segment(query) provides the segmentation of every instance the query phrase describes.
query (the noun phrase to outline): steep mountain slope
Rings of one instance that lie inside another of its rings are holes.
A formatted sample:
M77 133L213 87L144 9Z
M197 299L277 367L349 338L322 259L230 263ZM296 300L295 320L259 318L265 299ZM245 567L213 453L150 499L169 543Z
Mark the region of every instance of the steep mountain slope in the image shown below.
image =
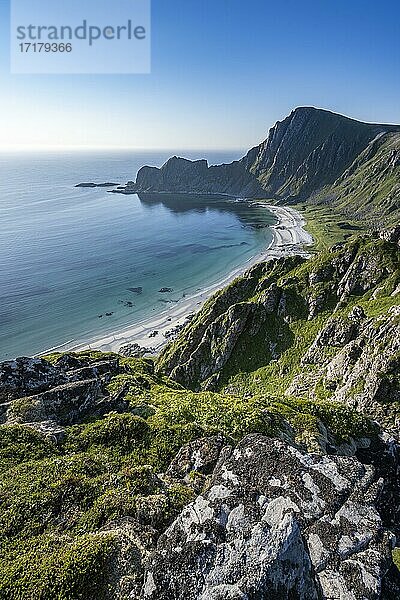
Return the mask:
M114 189L113 193L159 192L184 193L226 193L242 197L267 198L284 203L302 201L334 204L342 215L349 213L356 218L369 222L384 218L388 224L399 217L400 163L399 165L400 126L364 123L324 110L311 107L298 107L282 121L278 121L270 130L266 140L249 151L244 158L228 165L208 166L207 161L190 161L175 157L171 159L160 169L153 167L144 167L138 171L136 182L128 182L127 186Z
M389 133L377 136L357 158L349 168L332 185L316 194L313 200L319 203L327 200L343 214L352 218L357 218L379 228L383 215L387 224L399 222L400 204L400 133Z
M387 600L400 597L399 575L392 560L392 548L400 532L399 446L400 366L400 228L374 236L364 236L306 260L298 255L257 265L212 298L156 361L90 352L51 355L42 359L23 358L0 364L0 599L17 600L91 599L102 600L188 600L257 598Z
M391 126L362 123L352 119L323 110L309 107L299 107L281 122L277 122L264 142L251 150L243 160L247 170L254 174L261 183L268 197L283 198L306 198L314 191L327 184L332 184L352 163L374 138L395 128Z
M322 397L340 401L359 409L383 422L390 421L390 429L398 436L398 411L400 399L398 376L400 369L400 338L398 296L400 292L400 255L395 243L365 237L344 245L340 245L310 261L297 257L259 264L208 302L177 340L161 354L159 365L172 378L188 387L205 389L237 391L259 390L264 384L271 392L277 385L283 393L297 397ZM400 231L397 227L394 237L398 239Z

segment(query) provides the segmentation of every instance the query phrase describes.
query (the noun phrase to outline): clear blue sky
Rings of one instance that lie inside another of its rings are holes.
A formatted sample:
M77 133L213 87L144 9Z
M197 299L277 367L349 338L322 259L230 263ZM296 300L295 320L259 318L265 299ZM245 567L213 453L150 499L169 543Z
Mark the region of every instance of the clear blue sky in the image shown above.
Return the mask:
M8 28L9 2L0 0L0 147L16 146L127 146L141 148L248 148L263 139L269 127L299 105L314 105L349 115L362 120L400 123L400 2L393 0L245 0L153 0L152 43L152 73L148 75L74 75L30 76L9 74Z

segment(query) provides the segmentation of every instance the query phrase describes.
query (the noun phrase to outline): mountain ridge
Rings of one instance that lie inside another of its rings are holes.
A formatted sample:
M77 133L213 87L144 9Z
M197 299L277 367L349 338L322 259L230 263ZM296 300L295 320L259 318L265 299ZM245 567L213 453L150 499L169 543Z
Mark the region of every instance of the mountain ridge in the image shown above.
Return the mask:
M291 204L300 201L321 204L330 204L343 213L349 208L359 220L373 221L382 218L393 221L400 213L400 125L390 124L366 123L323 109L312 107L297 107L284 119L271 127L265 140L248 151L242 159L226 164L209 166L206 160L190 161L184 158L172 157L161 167L141 167L135 181L116 189L111 193L196 193L203 194L220 193L249 198L267 198L278 203ZM392 169L388 174L380 157L375 161L369 150L375 147L385 147L390 146ZM376 182L370 177L370 185L354 195L355 183L367 167L375 174L379 173L382 177ZM346 189L348 199L347 208L343 194ZM386 202L387 196L394 201Z
M343 170L349 167L358 155L378 134L400 131L400 126L364 123L326 110L309 107L297 107L283 121L279 121L271 128L265 141L251 150L245 158L247 169L261 181L265 190L278 198L286 198L298 195L303 197L325 183L333 183ZM325 159L321 165L321 160Z

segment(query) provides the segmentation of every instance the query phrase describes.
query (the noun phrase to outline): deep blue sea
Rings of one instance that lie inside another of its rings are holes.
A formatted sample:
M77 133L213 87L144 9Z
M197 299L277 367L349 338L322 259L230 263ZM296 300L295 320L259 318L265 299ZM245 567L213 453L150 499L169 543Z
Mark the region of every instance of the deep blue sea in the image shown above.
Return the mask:
M159 166L173 153L192 158L208 158L210 164L229 162L239 157L240 153L166 152L99 151L95 152L19 153L0 154L0 360L35 354L71 341L84 342L103 333L118 330L163 310L166 300L175 302L199 289L211 285L269 245L272 236L269 228L257 229L251 226L258 223L274 223L274 217L263 208L253 208L229 198L183 196L142 198L109 193L104 189L76 189L75 184L85 181L124 183L135 178L137 170L144 164ZM160 288L170 288L174 291L162 295Z

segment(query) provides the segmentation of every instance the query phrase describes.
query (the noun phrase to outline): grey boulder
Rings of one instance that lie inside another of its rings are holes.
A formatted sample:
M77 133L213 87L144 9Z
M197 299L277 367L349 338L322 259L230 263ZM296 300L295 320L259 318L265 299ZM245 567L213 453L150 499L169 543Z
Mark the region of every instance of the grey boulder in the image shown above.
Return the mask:
M159 539L156 550L148 564L141 596L144 600L260 600L270 598L308 600L324 598L343 600L370 600L380 598L384 579L391 565L391 551L394 536L385 530L376 507L381 489L381 481L375 479L374 467L362 464L354 457L325 456L304 453L282 441L253 434L243 439L235 449L224 447L207 491L197 497L180 515Z

